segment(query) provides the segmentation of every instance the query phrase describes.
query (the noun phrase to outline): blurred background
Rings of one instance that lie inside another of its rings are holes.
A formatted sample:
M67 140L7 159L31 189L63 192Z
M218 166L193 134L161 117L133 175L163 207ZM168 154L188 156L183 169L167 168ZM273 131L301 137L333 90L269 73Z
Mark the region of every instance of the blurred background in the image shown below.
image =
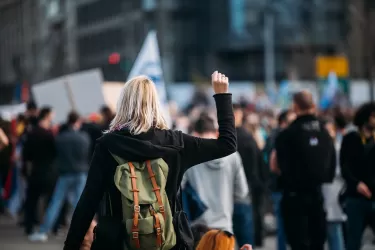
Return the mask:
M375 53L374 49L375 21L375 2L370 0L227 0L40 0L0 0L0 82L1 104L7 104L15 101L15 89L21 86L31 85L67 74L93 68L101 68L105 81L124 81L127 76L147 34L152 29L157 30L160 51L165 80L168 85L177 85L181 83L200 83L205 81L214 69L219 69L229 76L232 81L243 81L261 87L270 82L279 83L284 80L299 80L301 84L315 84L319 78L326 78L326 71L333 70L326 65L334 65L339 78L345 78L345 84L349 85L347 92L350 98L356 101L359 95L367 99L373 98L373 88L369 91L373 77ZM354 96L350 97L350 91L353 87Z
M9 176L17 162L14 151L24 130L11 133L11 125L26 123L22 114L29 120L30 112L25 103L35 102L34 111L45 106L50 106L56 114L54 125L62 124L70 111L75 110L83 117L93 123L98 123L103 131L108 128L121 87L132 74L149 73L161 91L166 91L161 102L168 104L173 128L188 132L202 111L213 113L210 83L210 76L215 69L229 76L234 100L244 109L244 125L256 140L259 151L263 150L271 132L276 128L279 111L290 107L290 94L303 88L310 90L319 106L319 116L334 118L342 114L345 125L351 122L353 113L358 106L375 98L375 0L0 0L0 121L7 125L0 125L13 144L13 150L5 157L7 164L2 177ZM0 220L0 248L5 250L32 249L60 249L65 235L59 235L47 244L31 246L14 219L4 221L2 216ZM266 237L262 249L275 249L276 242L274 235L277 230L268 189L262 195L268 201L261 207ZM367 235L365 249L374 249L373 235ZM157 38L148 43L146 39L154 30ZM146 71L136 67L136 60L143 61ZM23 214L16 211L17 216Z

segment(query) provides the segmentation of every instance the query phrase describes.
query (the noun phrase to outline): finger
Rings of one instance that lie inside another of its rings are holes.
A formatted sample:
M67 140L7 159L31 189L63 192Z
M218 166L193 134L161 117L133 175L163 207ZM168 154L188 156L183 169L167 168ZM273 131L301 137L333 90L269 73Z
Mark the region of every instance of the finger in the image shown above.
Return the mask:
M218 82L221 82L222 76L222 74L220 73L218 73Z
M221 82L224 83L225 83L226 76L224 75L226 74L222 74Z
M214 79L217 75L218 71L214 71L212 74L212 79Z
M211 76L211 80L214 81L217 71L214 71Z
M223 82L228 83L229 83L229 81L228 77L225 77L225 81Z
M218 81L219 73L218 71L215 71L214 80L214 82L217 82Z

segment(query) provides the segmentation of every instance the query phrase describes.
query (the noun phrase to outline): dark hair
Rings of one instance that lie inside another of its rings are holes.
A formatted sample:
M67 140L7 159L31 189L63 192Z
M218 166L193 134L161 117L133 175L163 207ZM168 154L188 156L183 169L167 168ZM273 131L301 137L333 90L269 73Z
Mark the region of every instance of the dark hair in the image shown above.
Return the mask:
M288 116L290 111L289 110L285 110L281 112L278 116L278 125L280 126L282 123L287 122Z
M102 114L111 115L112 115L112 111L111 110L108 106L105 105L101 107L100 111Z
M346 118L343 113L339 113L334 116L334 122L336 127L340 129L342 129L346 128L346 127L348 123Z
M23 114L19 114L17 117L17 122L26 122L27 120L25 115Z
M79 114L77 112L73 111L72 111L68 114L67 119L67 125L72 125L76 123L80 118Z
M31 101L27 103L27 108L28 112L29 110L33 110L37 109L37 106L35 102Z
M314 103L313 98L311 93L307 91L298 91L300 92L296 92L293 96L293 102L297 105L300 110L305 111L312 109L314 107Z
M215 132L217 131L214 120L206 114L201 114L201 115L197 121L195 123L194 127L194 131L200 134L206 133L209 132Z
M242 108L241 104L235 103L233 103L233 110L235 110L242 109Z
M47 116L51 114L52 110L52 108L50 107L44 107L40 110L38 118L38 121L44 120Z
M375 102L369 102L364 104L360 107L358 109L354 116L353 123L353 124L359 128L363 127L368 121L371 115L374 114L375 114Z

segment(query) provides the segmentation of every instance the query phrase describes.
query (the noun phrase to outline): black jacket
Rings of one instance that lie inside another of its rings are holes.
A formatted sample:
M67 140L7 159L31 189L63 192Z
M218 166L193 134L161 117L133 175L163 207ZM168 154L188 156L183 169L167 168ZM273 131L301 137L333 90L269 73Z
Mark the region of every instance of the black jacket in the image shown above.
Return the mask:
M280 178L278 174L272 173L270 167L270 160L271 154L272 152L275 147L275 142L278 135L282 130L281 128L275 128L271 133L267 139L266 144L263 150L266 159L267 167L269 171L269 177L270 184L269 182L269 187L272 192L278 192L282 191L282 187L280 182Z
M22 153L22 157L24 162L32 162L32 169L30 178L35 179L50 179L55 178L55 169L54 162L56 158L56 152L55 139L52 131L43 128L39 126L37 126L27 133Z
M375 153L374 138L371 137L364 142L362 140L361 136L356 130L345 135L343 139L340 151L340 161L341 171L344 178L346 182L346 194L352 197L358 197L365 198L357 192L357 186L360 181L364 182L370 189L373 195L373 199L375 199L374 195L375 193Z
M243 127L236 128L237 133L238 147L238 153L240 154L249 188L254 192L256 190L258 191L264 188L264 177L262 174L262 168L263 166L261 160L261 153L253 136L249 133L248 133Z
M281 183L283 189L296 192L303 191L314 191L320 189L321 184L332 182L335 174L336 164L336 154L333 140L328 133L320 121L314 115L305 115L299 117L287 128L280 132L276 139L275 149L276 148L278 164L281 171Z
M129 161L144 161L148 159L163 158L169 166L169 172L166 185L166 192L171 206L171 210L174 211L176 197L184 172L189 168L197 164L226 156L235 152L237 147L232 107L231 94L221 94L215 96L220 135L218 139L206 139L198 138L184 134L179 131L152 129L146 133L134 136L125 130L106 134L98 140L89 172L86 185L79 202L74 212L64 249L78 249L99 206L101 200L105 191L108 191L111 197L113 217L117 218L122 221L122 212L120 192L116 188L113 182L113 178L117 164L109 152L110 151Z

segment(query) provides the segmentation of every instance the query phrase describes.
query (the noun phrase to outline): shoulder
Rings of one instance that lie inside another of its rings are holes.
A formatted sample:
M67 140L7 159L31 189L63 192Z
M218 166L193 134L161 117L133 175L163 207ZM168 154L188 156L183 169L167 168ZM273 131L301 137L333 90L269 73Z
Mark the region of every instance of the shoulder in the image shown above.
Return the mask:
M360 142L361 140L361 138L358 132L356 131L352 131L344 135L343 140L342 144L343 143L350 143L348 142L352 143L357 141Z

